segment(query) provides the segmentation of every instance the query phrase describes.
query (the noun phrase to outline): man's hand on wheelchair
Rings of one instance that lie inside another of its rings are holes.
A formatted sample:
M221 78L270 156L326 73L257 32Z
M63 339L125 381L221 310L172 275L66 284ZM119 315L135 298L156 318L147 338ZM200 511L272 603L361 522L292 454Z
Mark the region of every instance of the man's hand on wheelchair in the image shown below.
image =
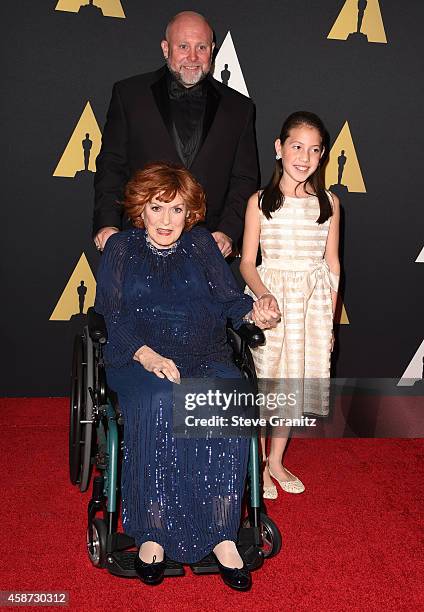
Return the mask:
M95 245L99 251L103 251L107 241L109 237L113 234L119 232L118 228L114 227L104 227L97 233L94 239Z
M233 246L232 243L232 239L224 233L219 231L214 231L212 235L216 242L219 249L224 257L228 257L231 254Z
M162 356L146 345L144 345L137 350L133 357L133 359L139 362L147 371L151 372L161 379L166 378L172 382L179 384L180 382L180 374L175 364L172 360Z

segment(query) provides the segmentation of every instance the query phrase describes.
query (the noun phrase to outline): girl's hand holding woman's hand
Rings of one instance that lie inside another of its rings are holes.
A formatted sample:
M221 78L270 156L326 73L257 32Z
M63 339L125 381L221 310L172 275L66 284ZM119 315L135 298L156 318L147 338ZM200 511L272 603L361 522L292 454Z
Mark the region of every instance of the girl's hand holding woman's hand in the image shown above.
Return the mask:
M266 293L255 301L254 303L257 307L262 309L271 310L277 313L281 316L281 313L279 309L278 303L276 299L272 294Z
M146 345L144 345L134 353L133 359L137 361L148 371L153 373L160 378L166 378L172 382L179 384L180 382L180 374L175 364L172 360L162 356Z
M253 303L253 315L252 317L256 325L262 329L273 328L277 325L281 318L281 313L279 309L277 300L272 294L266 294Z

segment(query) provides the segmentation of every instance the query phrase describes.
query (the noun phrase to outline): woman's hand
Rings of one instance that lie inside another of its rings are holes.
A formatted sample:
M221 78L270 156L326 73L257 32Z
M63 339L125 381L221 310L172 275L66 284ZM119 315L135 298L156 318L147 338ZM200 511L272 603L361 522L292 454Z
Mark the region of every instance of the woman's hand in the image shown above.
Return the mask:
M273 295L266 293L253 303L253 315L252 317L256 325L262 329L273 328L277 325L281 318L281 313L279 309L277 300Z
M277 315L271 311L267 312L269 313L262 314L260 318L253 313L252 316L252 320L255 325L261 329L268 329L275 328L280 320L279 318L275 318ZM269 317L266 319L263 317Z
M144 345L135 352L133 359L137 361L148 371L153 373L158 377L163 379L165 377L172 382L179 384L180 382L180 374L175 364L172 360L162 356L146 345Z

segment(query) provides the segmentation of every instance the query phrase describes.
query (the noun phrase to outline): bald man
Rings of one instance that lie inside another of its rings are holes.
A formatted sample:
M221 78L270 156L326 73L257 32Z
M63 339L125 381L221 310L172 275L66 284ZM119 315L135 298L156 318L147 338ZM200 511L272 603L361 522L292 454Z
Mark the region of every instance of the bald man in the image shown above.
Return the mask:
M246 201L258 186L258 164L254 124L254 106L249 99L212 78L210 71L214 47L212 28L203 16L188 10L174 16L168 24L161 46L166 65L154 72L137 76L115 83L104 129L101 150L96 163L93 233L97 248L102 250L110 234L128 226L122 215L121 201L124 187L133 171L152 161L167 161L185 166L202 185L207 195L206 227L210 230L225 258L236 248L242 238Z

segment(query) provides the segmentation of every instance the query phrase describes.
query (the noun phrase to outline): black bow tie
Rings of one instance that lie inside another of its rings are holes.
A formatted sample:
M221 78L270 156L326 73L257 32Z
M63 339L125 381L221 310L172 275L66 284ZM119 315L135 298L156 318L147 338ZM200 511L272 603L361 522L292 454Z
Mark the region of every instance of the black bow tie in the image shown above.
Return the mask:
M202 98L205 94L205 90L203 82L188 88L181 85L174 79L172 79L169 84L169 98L175 100L180 100L186 98Z

